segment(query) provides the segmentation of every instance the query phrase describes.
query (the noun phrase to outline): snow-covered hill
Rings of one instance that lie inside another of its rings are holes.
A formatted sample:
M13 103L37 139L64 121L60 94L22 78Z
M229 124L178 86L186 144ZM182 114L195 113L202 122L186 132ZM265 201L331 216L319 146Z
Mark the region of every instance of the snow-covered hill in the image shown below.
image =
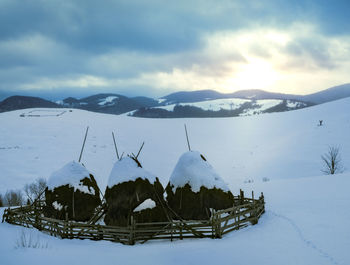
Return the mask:
M163 106L158 106L138 109L127 114L130 116L153 118L172 118L195 117L223 117L246 116L254 115L264 113L281 112L303 108L311 106L313 104L307 102L292 100L269 99L259 100L248 99L230 98L224 98L226 99L204 100L204 101L170 104Z
M154 107L159 108L165 109L169 111L173 111L176 105L185 106L193 106L201 109L207 111L218 111L222 109L225 110L235 110L241 107L245 103L252 103L253 107L244 109L238 116L247 116L255 114L259 114L263 113L271 108L275 107L281 104L283 104L283 100L270 99L253 101L248 99L229 98L231 99L221 99L204 101L192 103L185 103L166 105L168 106ZM286 100L286 107L290 110L301 108L308 106L306 103L289 100Z
M76 262L88 264L102 263L113 264L117 261L123 264L205 264L231 261L240 264L350 264L350 254L347 250L350 246L348 221L350 217L349 201L350 171L350 98L341 100L291 112L271 113L246 117L203 119L145 119L95 113L79 110L68 111L59 116L19 117L23 113L33 111L33 109L0 113L0 192L4 193L8 189L17 189L39 177L47 177L68 162L78 158L86 127L90 128L82 161L88 170L92 172L102 190L106 187L109 175L116 158L111 133L115 131L119 152L136 153L143 140L145 145L139 157L143 166L159 177L163 185L167 183L178 159L187 149L183 125L187 124L192 149L202 153L236 195L241 187L247 192L264 192L266 199L266 213L257 225L232 233L220 240L188 240L173 242L149 242L144 245L128 246L106 242L71 240L60 240L33 231L34 239L38 233L41 241L49 245L48 249L14 249L16 241L26 229L0 223L0 235L7 240L0 240L0 250L1 264L60 264ZM325 176L321 173L321 155L327 151L329 146L339 146L345 170L343 175ZM319 120L323 120L324 126L318 126Z
M140 157L143 166L150 169L166 184L178 158L187 148L183 127L183 123L187 123L192 149L201 151L229 184L233 187L249 179L260 180L265 177L270 179L283 178L292 178L319 175L321 166L320 156L325 153L330 145L339 145L345 164L350 164L350 114L349 110L350 98L296 111L280 113L273 113L247 117L204 119L144 119L95 113L81 110L66 111L62 116L47 115L41 110L42 117L20 117L21 114L34 111L32 109L0 113L0 156L1 180L0 193L10 188L20 188L27 182L39 177L47 177L54 171L73 159L78 159L86 126L90 127L82 162L94 173L99 184L104 188L111 168L116 159L111 134L112 130L116 133L119 151L127 153L137 152L142 142L146 141ZM323 120L324 126L317 126L319 120Z

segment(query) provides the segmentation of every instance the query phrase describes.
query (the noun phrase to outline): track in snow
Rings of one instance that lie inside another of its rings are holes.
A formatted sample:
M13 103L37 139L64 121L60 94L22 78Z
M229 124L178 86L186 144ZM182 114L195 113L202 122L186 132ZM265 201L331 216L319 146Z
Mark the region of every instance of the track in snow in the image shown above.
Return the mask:
M315 243L308 239L304 236L302 231L298 225L291 219L283 215L277 213L271 210L267 210L268 213L269 211L272 215L281 219L284 220L290 224L297 233L300 239L309 247L313 249L319 253L320 255L326 259L328 259L331 263L335 265L339 265L339 263L329 254L323 250L318 247L317 247Z

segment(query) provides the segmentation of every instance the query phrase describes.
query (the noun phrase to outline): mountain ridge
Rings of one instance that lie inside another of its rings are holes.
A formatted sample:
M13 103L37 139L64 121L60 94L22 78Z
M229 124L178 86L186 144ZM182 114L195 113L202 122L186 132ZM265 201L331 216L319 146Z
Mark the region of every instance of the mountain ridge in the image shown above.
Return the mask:
M285 111L293 109L287 106L286 100L294 100L298 106L307 107L312 105L319 104L347 97L350 97L350 83L336 86L314 93L307 95L299 95L270 92L258 89L245 90L241 90L231 93L223 93L213 90L181 91L172 93L157 99L142 96L130 97L115 93L102 93L89 96L78 99L73 97L68 97L62 100L55 102L49 101L39 97L21 96L11 96L0 102L0 112L8 111L27 108L58 108L63 107L74 108L103 113L114 114L120 114L127 113L131 111L140 110L144 113L150 109L164 106L175 105L185 103L201 103L202 105L214 100L225 99L244 99L252 101L249 108L256 108L254 101L263 100L279 100L284 101L279 105L274 107L273 111ZM197 109L185 107L177 116L182 117L186 117L189 115L186 111L199 113ZM213 110L205 109L205 112L197 115L201 117L203 116L210 117L215 116L219 113L212 114ZM221 115L226 116L231 116L224 111ZM148 112L147 117L153 117ZM246 109L241 111L248 111Z

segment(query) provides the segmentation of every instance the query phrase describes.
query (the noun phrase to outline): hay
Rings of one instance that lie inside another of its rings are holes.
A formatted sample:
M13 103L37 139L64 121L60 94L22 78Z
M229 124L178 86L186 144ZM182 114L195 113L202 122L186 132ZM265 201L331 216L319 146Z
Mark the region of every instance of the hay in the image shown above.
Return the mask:
M163 220L162 211L158 210L164 205L163 193L165 191L157 177L156 180L152 185L148 179L137 178L135 181L130 181L117 184L111 188L107 187L105 194L107 205L107 212L104 220L107 225L119 225L124 226L128 225L132 214L139 223L142 220L154 221ZM134 213L133 210L147 199L151 199L156 202L156 207L152 209L147 209Z
M94 213L96 207L101 204L101 200L99 194L99 189L96 182L95 178L90 173L90 176L85 178L80 181L81 185L87 188L91 192L89 193L83 192L80 190L73 187L68 184L59 186L54 188L53 190L46 188L45 193L45 198L46 204L43 209L43 214L47 217L64 220L66 219L66 213L68 213L68 219L78 221L86 221L90 220Z
M189 184L187 184L183 187L177 187L174 194L173 190L174 186L168 184L166 188L167 197L167 201L170 208L177 213L177 215L186 220L206 220L210 218L211 214L211 209L219 210L228 208L232 207L234 199L232 194L230 191L226 192L220 189L215 188L209 189L205 187L201 187L199 192L193 192ZM174 215L173 218L178 219Z
M158 178L154 176L150 173L143 169L141 163L134 157L128 157L123 158L116 162L111 172L105 194L105 198L107 203L107 210L104 221L108 225L127 226L129 223L132 215L137 222L163 221L166 215L163 209L165 202L163 197L164 189ZM151 199L156 203L156 207L151 209L146 209L139 212L134 212L135 209L147 199Z

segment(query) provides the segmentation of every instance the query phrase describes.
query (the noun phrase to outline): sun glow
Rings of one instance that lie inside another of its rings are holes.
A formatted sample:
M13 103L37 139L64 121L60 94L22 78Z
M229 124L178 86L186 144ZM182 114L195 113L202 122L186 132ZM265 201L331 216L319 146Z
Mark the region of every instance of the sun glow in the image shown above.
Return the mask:
M267 88L273 85L278 79L278 74L276 70L274 70L270 63L262 60L251 59L253 60L249 60L249 63L242 65L238 70L233 77L229 78L226 85L227 89L237 88L240 89L262 89Z

